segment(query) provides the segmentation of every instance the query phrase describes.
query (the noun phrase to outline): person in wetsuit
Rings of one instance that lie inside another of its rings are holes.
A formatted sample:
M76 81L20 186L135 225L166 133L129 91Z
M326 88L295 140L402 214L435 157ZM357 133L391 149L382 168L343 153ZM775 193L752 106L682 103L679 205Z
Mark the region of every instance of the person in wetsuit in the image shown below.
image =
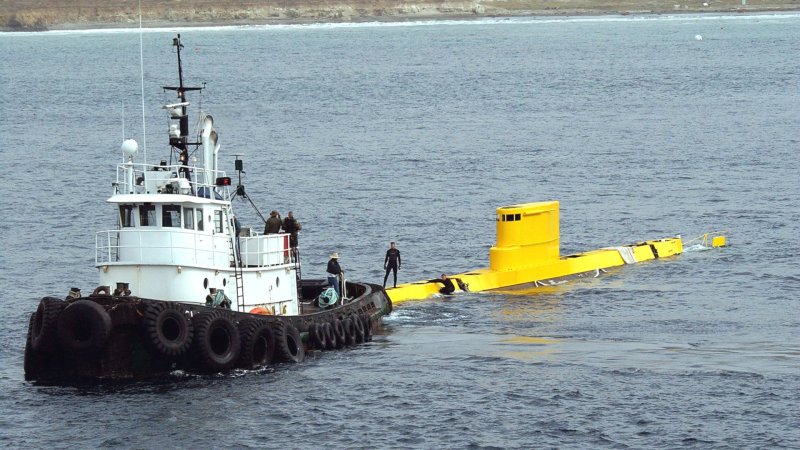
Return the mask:
M394 282L394 287L397 287L397 271L400 269L401 263L400 251L396 247L396 243L391 241L390 245L390 249L387 250L384 263L385 275L383 283L383 287L385 288L386 284L390 271L393 272Z
M452 295L455 290L452 280L443 273L440 279L434 280L433 281L441 283L445 286L438 291L442 294L447 295Z

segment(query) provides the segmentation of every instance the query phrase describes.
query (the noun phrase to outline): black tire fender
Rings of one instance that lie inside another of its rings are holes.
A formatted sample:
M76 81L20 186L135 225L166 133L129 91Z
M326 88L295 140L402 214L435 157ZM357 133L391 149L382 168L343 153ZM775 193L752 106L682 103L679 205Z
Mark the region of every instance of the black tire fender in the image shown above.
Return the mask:
M336 348L336 338L333 325L329 321L321 324L322 329L323 329L326 341L325 342L325 350L332 350Z
M214 313L201 313L194 316L192 322L194 329L194 352L201 367L211 371L224 371L233 368L238 360L241 347L239 332L231 319L225 315L221 315Z
M355 315L350 316L350 320L353 322L355 334L355 343L360 344L365 342L365 330L364 325L360 316L353 314Z
M363 323L364 327L365 342L372 341L373 331L373 323L368 314L364 313L360 317Z
M41 299L36 311L31 332L31 346L34 351L38 352L47 351L53 348L57 338L58 318L67 303L59 299L52 297L45 297Z
M143 321L144 328L148 343L156 352L165 356L176 357L185 353L191 346L194 334L192 323L185 314L184 308L177 304L151 303L147 308Z
M103 306L91 300L79 300L66 307L59 317L58 324L58 336L59 342L63 349L74 354L85 356L91 356L98 353L107 343L111 334L112 328L111 318Z
M342 321L337 319L332 322L333 331L335 338L335 348L339 349L344 347L346 343L346 339L345 330Z
M239 329L241 340L241 349L239 359L239 366L243 368L250 369L257 367L266 366L272 363L275 352L275 339L272 328L269 323L261 320L247 320L240 323Z
M111 291L110 286L106 286L100 285L95 288L90 296L109 296L111 295Z
M309 336L310 348L319 350L323 350L327 347L326 337L323 324L312 323L309 327Z
M292 324L280 322L280 326L276 327L278 331L276 334L276 348L277 352L282 362L301 363L304 359L305 351L299 331Z
M345 344L348 346L352 346L356 344L356 333L355 326L353 322L350 318L346 318L342 323L344 328L345 336Z
M24 352L24 371L27 381L33 374L33 356L34 352L31 345L31 337L33 329L36 316L36 313L32 313L30 317Z

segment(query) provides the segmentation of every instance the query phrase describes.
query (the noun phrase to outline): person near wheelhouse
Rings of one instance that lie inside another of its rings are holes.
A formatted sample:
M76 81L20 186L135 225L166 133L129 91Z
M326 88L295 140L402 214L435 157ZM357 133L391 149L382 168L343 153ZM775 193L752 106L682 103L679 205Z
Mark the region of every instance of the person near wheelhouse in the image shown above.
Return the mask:
M264 234L275 234L279 233L282 225L282 222L280 216L276 210L272 210L269 217L265 223L265 227Z
M388 278L390 272L393 272L394 285L392 286L397 287L397 272L400 268L401 264L401 260L400 251L396 247L396 243L391 241L390 245L390 249L387 250L384 263L385 274L383 282L383 287L386 288L386 282Z
M330 256L330 258L327 264L327 278L328 284L334 288L336 292L338 297L341 298L341 291L339 278L343 271L340 266L338 261L339 257L338 252L333 252Z
M289 242L293 257L296 259L296 255L298 244L298 233L302 228L301 224L294 218L292 211L289 211L286 218L284 218L282 226L285 233L289 233L290 237Z

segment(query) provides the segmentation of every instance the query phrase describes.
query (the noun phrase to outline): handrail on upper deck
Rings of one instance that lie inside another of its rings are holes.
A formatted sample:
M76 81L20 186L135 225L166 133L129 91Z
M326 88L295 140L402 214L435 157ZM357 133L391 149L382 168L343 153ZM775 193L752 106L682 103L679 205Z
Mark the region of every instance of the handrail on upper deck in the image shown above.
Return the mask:
M199 166L186 166L178 164L168 165L158 165L130 162L117 164L116 179L117 192L141 194L152 193L148 189L148 181L162 184L156 187L164 188L167 192L156 191L160 193L176 193L206 198L213 198L218 200L231 201L229 186L219 186L214 182L209 183L205 181L209 175L208 179L215 180L225 177L225 172L220 170L208 170ZM146 174L161 173L163 171L167 176L159 177L154 180L147 180ZM191 180L187 179L184 172L187 168L194 176ZM177 184L184 188L185 192L181 192ZM173 190L172 183L176 184Z
M137 228L100 231L96 232L96 265L110 264L138 264L150 262L161 264L200 264L202 257L216 265L224 264L226 268L233 263L231 237L226 234L204 234L196 231L173 228L166 229L162 228L147 229ZM293 264L291 251L288 246L289 234L280 234L258 235L240 238L240 259L246 263L246 267L269 267ZM163 243L144 242L147 235L163 239ZM124 235L135 236L132 242L122 245L120 241ZM225 245L220 249L213 244L215 239L224 241ZM128 250L134 253L121 260L120 254ZM247 245L250 241L254 242L253 248ZM167 251L169 257L164 257Z

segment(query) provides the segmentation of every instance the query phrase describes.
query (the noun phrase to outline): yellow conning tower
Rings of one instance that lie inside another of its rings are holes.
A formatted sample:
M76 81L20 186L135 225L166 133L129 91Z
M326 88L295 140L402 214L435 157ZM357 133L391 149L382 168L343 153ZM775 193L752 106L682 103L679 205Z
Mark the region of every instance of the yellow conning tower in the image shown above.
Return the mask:
M559 215L559 201L548 201L506 206L497 209L496 228L497 244L490 249L490 270L497 271L517 270L524 267L536 266L560 260Z

